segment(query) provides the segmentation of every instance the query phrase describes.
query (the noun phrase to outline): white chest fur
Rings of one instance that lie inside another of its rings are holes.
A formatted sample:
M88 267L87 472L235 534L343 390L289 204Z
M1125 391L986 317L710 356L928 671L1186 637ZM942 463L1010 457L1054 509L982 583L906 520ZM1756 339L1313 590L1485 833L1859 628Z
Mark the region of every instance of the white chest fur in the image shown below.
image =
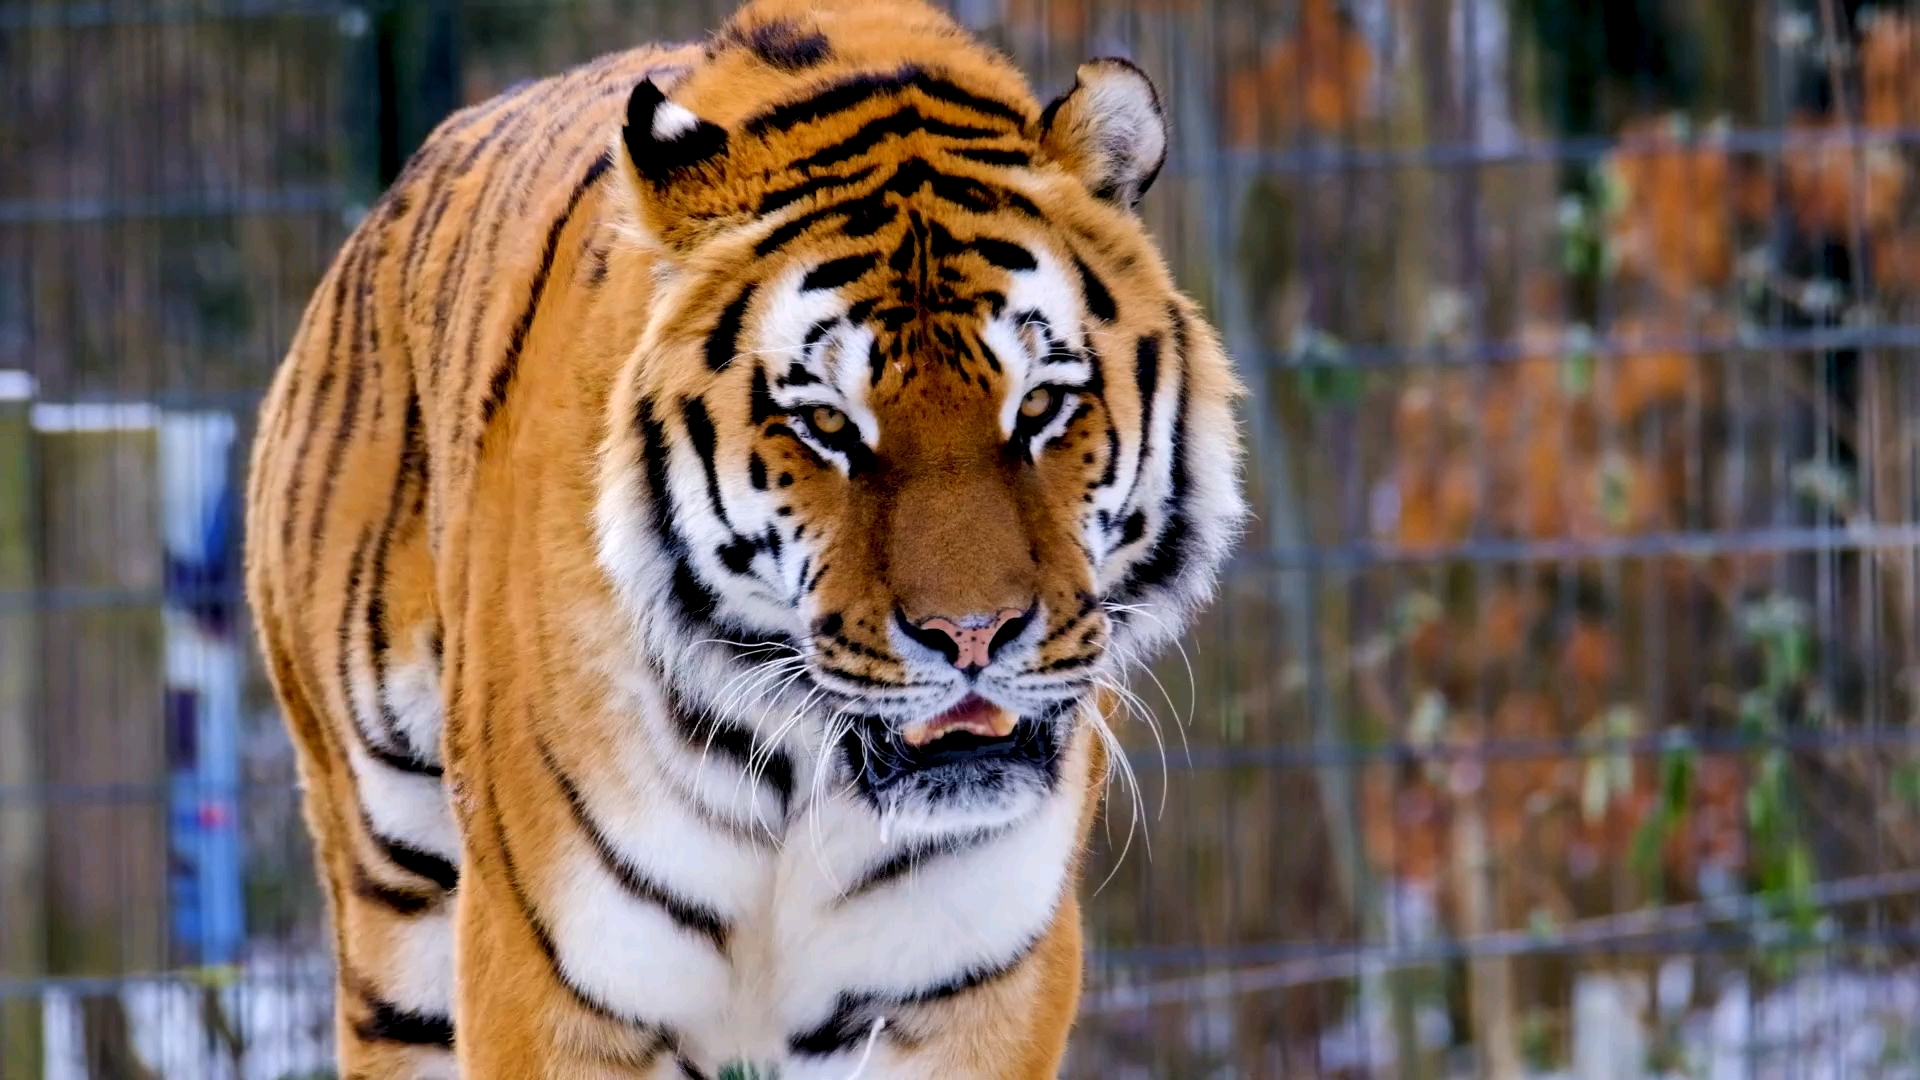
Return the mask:
M670 1028L686 1058L712 1077L729 1061L778 1066L783 1080L844 1080L868 1050L865 1039L825 1055L799 1052L808 1035L851 1022L864 1031L905 1004L930 1000L1009 968L1024 957L1047 928L1067 886L1082 808L1086 763L1079 739L1054 791L1011 824L954 835L907 835L884 824L865 800L846 789L797 800L792 819L777 836L741 834L697 809L658 758L605 784L582 784L582 805L600 835L578 837L544 891L556 957L568 981L617 1015ZM866 1078L918 1076L911 1063L892 1061L885 1040L874 1040Z

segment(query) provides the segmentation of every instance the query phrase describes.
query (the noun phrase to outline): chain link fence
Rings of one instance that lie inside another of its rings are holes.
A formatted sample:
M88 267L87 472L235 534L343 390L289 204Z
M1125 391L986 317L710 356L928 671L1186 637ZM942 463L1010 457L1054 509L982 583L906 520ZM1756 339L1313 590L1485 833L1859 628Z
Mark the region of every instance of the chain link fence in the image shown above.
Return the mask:
M1132 679L1146 723L1128 724L1139 795L1116 787L1091 874L1089 980L1072 1077L1920 1078L1920 229L1920 9L1833 0L950 0L956 17L1017 57L1046 96L1088 55L1128 54L1154 74L1172 110L1174 156L1144 210L1177 275L1220 325L1248 381L1255 529L1183 652ZM284 739L237 594L235 494L259 396L328 257L422 134L448 109L626 42L698 37L729 5L651 0L0 0L0 1078L331 1077L328 941Z

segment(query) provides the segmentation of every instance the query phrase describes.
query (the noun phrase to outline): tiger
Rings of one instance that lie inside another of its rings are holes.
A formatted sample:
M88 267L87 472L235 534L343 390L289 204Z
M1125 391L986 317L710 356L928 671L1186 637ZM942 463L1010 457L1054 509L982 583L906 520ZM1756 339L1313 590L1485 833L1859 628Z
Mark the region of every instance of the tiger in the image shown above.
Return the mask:
M266 668L295 746L303 810L330 916L338 1070L349 1078L1055 1078L1080 1004L1084 947L1078 893L1089 838L1116 770L1124 672L1167 648L1211 597L1244 523L1238 377L1200 306L1176 287L1138 209L1168 154L1167 117L1154 83L1128 60L1091 59L1044 109L1012 62L921 0L752 0L702 41L619 51L450 114L352 228L315 290L260 408L247 489L245 582Z

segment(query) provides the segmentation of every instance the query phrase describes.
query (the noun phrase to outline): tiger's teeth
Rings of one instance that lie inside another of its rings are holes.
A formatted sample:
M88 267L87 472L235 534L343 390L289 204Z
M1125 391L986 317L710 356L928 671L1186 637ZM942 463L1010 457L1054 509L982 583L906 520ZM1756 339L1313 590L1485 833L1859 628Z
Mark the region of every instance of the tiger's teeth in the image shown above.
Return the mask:
M1010 711L996 706L972 709L963 717L955 717L951 712L934 718L913 723L900 730L900 738L908 746L917 748L955 731L963 731L986 737L1002 738L1011 734L1017 725L1018 717Z

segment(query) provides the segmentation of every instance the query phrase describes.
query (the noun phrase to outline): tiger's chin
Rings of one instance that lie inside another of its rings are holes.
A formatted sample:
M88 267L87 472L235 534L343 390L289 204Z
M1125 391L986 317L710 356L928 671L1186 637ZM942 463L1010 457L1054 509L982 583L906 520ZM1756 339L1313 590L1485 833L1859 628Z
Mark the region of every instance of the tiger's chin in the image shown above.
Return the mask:
M1078 701L1064 701L1031 715L1017 715L972 694L939 715L902 726L874 715L858 718L841 741L855 793L871 804L891 829L918 835L947 835L1005 826L1032 814L1057 787L1062 759L1073 734Z

